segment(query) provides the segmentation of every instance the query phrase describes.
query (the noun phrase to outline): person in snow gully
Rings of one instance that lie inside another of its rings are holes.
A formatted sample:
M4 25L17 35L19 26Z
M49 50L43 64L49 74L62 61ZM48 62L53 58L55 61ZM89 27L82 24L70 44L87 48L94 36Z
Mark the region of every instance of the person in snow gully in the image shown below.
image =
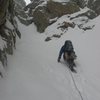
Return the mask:
M59 53L58 61L59 63L62 55L63 53L63 58L66 62L67 61L70 59L74 62L74 60L75 60L77 56L75 54L73 46L71 41L70 40L66 40L65 43L61 48L60 52ZM74 64L74 66L75 66L75 65Z

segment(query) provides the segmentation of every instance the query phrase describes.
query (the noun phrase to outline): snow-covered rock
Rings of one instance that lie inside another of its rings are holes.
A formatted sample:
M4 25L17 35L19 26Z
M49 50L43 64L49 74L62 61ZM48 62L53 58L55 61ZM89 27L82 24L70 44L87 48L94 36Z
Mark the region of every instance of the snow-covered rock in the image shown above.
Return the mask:
M29 16L33 17L33 20L36 26L37 26L37 30L42 33L43 32L44 32L47 27L57 21L57 19L64 15L66 15L66 14L70 16L70 20L72 20L77 23L80 23L78 24L79 28L80 28L84 30L90 29L94 26L89 27L91 26L84 27L87 26L82 24L85 24L90 20L94 19L98 15L96 11L89 6L87 5L91 5L89 0L32 0L30 4L26 6L24 10L27 12ZM73 16L68 14L74 14L74 16ZM76 15L73 13L77 12L79 13L76 13ZM97 2L97 0L96 0L93 2ZM75 21L79 20L78 21L78 22ZM86 7L88 6L89 8Z
M37 29L38 31L42 33L43 32L44 32L48 25L49 26L51 24L49 20L52 19L56 18L57 16L58 18L66 14L71 14L76 12L80 10L78 6L74 3L70 2L64 2L64 5L63 2L48 1L48 2L43 5L44 4L37 6L33 11L33 16L35 25L36 23Z
M13 49L15 48L16 38L17 34L18 35L20 39L21 37L21 35L18 29L17 23L15 19L14 4L13 0L3 0L1 1L0 2L0 67L4 66L4 68L7 64L7 54L13 54ZM2 71L0 70L0 73L2 73ZM0 69L3 69L1 67ZM1 75L2 77L2 74L0 74Z
M15 13L17 17L20 21L22 23L25 25L28 25L32 23L33 22L33 18L28 15L28 13L24 11L24 9L26 6L26 4L24 0L14 0L15 4L14 10L15 8Z
M57 19L56 18L56 22L52 24L47 27L44 33L48 34L47 35L46 39L45 40L45 41L49 41L53 39L54 38L60 38L63 34L67 33L70 28L72 28L74 30L75 27L77 27L81 30L83 31L90 30L95 26L95 24L90 22L97 16L95 12L86 7L86 8L80 10L80 11L73 14L65 15Z
M100 15L100 0L88 0L88 7L93 10L99 15Z

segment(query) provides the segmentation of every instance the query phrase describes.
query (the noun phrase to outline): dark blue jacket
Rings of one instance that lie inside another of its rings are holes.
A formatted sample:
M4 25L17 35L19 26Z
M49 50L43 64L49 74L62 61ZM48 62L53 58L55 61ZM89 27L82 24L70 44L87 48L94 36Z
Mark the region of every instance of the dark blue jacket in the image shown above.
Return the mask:
M63 45L60 50L58 59L61 59L62 54L65 53L65 45Z

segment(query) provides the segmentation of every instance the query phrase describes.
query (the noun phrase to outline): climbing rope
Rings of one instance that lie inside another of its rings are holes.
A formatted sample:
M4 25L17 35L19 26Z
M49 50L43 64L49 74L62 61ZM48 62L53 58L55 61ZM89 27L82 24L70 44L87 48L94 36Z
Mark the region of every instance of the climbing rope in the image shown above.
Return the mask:
M70 69L69 70L70 74L72 78L72 80L76 89L80 96L81 100L84 100L82 95L76 84L75 80Z

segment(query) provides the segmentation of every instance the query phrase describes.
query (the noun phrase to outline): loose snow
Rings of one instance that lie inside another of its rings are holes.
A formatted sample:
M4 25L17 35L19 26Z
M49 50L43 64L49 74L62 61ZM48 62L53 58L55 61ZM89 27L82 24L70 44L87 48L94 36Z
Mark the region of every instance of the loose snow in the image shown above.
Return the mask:
M84 32L77 27L77 26L73 29L70 28L60 39L53 39L53 40L49 42L45 42L46 33L44 34L39 34L36 30L36 28L34 24L31 25L27 27L23 25L18 21L19 30L21 31L22 35L22 39L18 40L16 49L13 56L9 56L8 62L7 75L2 79L0 79L0 100L83 100L95 100L100 100L100 61L99 63L100 55L100 44L99 46L100 39L99 28L100 24L99 23L100 17L97 18L92 21L96 24L94 28L94 29ZM72 41L77 55L78 57L75 63L76 63L77 67L76 66L77 74L71 73L70 72L65 62L61 58L61 63L57 63L57 58L61 47L67 39ZM56 30L56 27L52 27L52 25L47 28L49 29ZM62 17L62 21L63 19L65 17ZM50 32L48 29L48 33Z

